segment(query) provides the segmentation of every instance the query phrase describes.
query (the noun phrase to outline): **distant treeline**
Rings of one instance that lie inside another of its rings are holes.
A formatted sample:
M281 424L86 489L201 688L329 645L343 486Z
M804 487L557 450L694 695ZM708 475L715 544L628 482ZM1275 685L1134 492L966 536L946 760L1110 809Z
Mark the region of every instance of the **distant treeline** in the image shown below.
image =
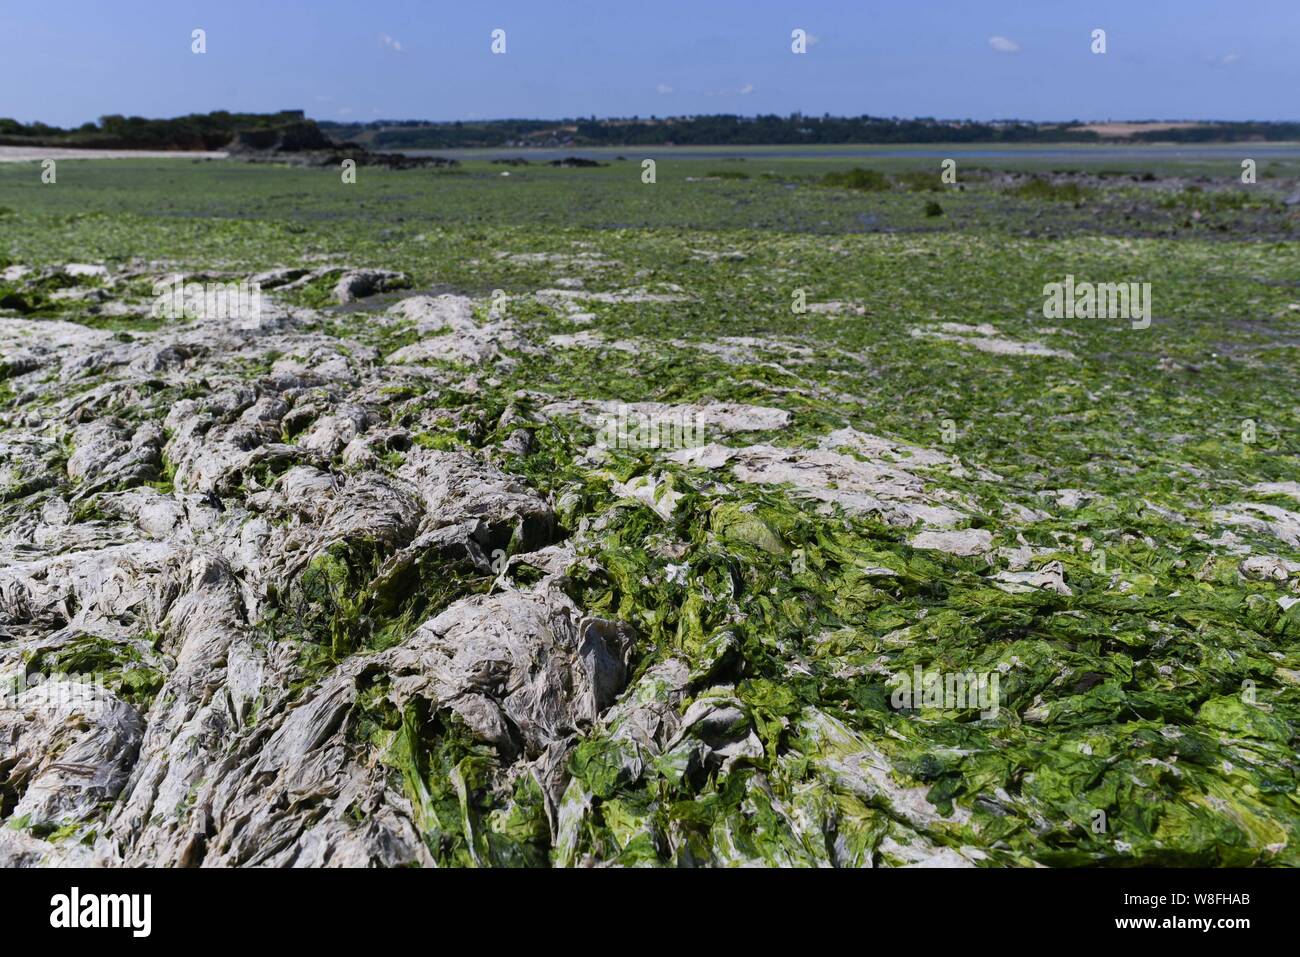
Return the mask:
M946 142L1087 142L1099 139L1095 133L1024 123L984 124L874 118L712 115L669 119L639 119L506 120L436 123L379 121L365 124L320 123L327 134L356 140L374 147L388 149L573 145L577 146L764 145Z
M686 146L896 143L1023 143L1100 142L1107 138L1094 131L1078 129L1082 121L1054 123L959 121L870 117L839 117L710 115L680 118L620 119L516 120L434 123L415 121L380 121L362 124L319 123L327 135L354 140L376 149L442 149L458 147L572 146ZM1193 128L1141 131L1126 139L1141 141L1205 142L1252 139L1300 140L1300 123L1219 123Z
M169 119L152 119L114 115L101 117L98 123L87 123L74 129L62 129L37 122L25 125L11 119L0 118L0 145L55 146L107 149L196 150L218 150L230 143L239 132L262 129L274 129L304 122L302 111L284 111L273 114L250 114L220 111L206 114L195 114Z
M1263 122L1249 121L1247 122L1215 123L1201 126L1167 130L1139 131L1128 138L1136 141L1153 142L1216 142L1257 140L1280 141L1300 141L1300 122Z
M665 118L463 121L436 123L421 121L377 121L363 124L322 121L315 124L330 139L387 150L551 146L740 146L812 144L985 143L1023 143L1100 142L1107 138L1092 130L1079 129L1081 122L1039 123L1020 121L984 122L870 117L795 116L751 116L723 115ZM296 126L300 132L313 124L299 111L257 114L218 112L163 119L111 115L70 130L0 118L0 145L24 145L130 149L215 150L228 145L239 133ZM1129 141L1206 142L1252 140L1300 140L1300 122L1222 122L1182 128L1142 130L1122 139Z

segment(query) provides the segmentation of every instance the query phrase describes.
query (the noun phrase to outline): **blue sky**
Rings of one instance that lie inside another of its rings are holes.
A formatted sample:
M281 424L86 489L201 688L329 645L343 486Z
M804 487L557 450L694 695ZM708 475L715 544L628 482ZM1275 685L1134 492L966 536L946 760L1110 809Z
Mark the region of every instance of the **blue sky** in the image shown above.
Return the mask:
M162 117L221 108L248 112L300 107L316 118L343 120L781 113L1049 119L1300 119L1300 0L854 0L791 2L760 0L547 0L452 3L429 0L223 0L0 0L0 115L72 126L111 113ZM807 54L790 53L792 28L811 35ZM207 54L190 53L192 29L207 30ZM1105 55L1089 51L1094 27L1108 31ZM506 55L490 53L490 32L506 30Z

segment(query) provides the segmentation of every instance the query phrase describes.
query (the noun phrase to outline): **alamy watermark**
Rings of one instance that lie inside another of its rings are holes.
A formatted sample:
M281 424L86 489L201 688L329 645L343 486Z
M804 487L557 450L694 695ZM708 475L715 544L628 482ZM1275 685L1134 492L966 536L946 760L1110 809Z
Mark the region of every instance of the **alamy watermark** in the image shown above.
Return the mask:
M949 672L923 669L918 663L911 672L901 672L893 676L889 683L892 687L891 706L898 710L940 709L949 710L980 709L981 718L990 719L998 715L1000 704L999 672Z
M1055 320L1082 318L1117 319L1129 320L1132 329L1144 329L1150 326L1152 305L1151 286L1150 282L1106 283L1075 282L1073 274L1066 276L1064 282L1052 282L1043 286L1043 318Z
M148 938L151 933L152 895L147 893L117 894L82 893L79 887L73 885L68 894L56 894L50 898L51 912L49 922L51 927L57 929L72 929L89 928L94 929L113 928L130 929L134 938Z
M184 277L178 274L155 282L153 286L154 300L151 311L151 317L170 319L238 319L257 322L262 316L262 294L260 284L246 280L238 282L185 282Z
M685 409L672 409L655 412L644 412L620 403L616 412L605 417L597 435L597 443L603 447L624 449L691 448L705 444L705 422L703 413Z
M94 674L84 674L53 672L49 674L35 672L31 674L23 673L0 679L0 709L17 708L22 694L35 689L44 689L41 697L44 704L59 707L70 707L86 703L107 694L109 690L102 677Z

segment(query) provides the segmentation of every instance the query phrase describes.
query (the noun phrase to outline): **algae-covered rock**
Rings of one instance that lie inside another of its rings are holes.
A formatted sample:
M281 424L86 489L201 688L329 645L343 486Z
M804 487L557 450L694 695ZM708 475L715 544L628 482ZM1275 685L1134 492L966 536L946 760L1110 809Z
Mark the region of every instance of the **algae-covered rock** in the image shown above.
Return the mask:
M402 273L389 270L375 269L361 269L347 272L341 276L334 288L334 295L337 301L344 304L369 297L377 293L408 287L409 279Z

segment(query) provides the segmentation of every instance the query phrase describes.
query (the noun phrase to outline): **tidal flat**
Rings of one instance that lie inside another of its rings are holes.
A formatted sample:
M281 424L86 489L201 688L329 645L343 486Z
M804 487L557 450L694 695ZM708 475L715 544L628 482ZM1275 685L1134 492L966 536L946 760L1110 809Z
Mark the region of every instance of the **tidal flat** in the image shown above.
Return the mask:
M449 169L329 171L193 159L59 160L54 184L31 162L0 166L0 865L1300 866L1300 405L1300 161L1261 157L1253 184L1235 159L958 160L950 183L934 158L668 158L647 168L632 148L589 169L469 160ZM1066 282L1146 284L1148 317L1044 318L1045 290ZM158 309L158 285L178 276L201 287L257 283L256 310Z

